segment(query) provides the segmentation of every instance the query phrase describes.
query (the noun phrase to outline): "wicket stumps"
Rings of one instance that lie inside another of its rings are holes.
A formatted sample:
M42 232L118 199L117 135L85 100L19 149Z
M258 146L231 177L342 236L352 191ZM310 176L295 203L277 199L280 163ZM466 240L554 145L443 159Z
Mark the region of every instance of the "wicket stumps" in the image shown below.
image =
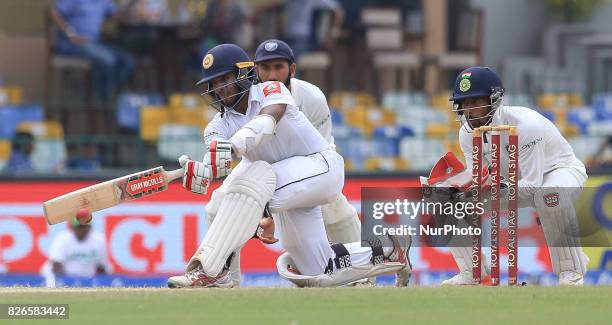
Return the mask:
M507 180L508 216L508 267L509 285L517 285L517 273L518 241L517 237L518 209L517 193L518 185L518 135L516 126L503 125L499 126L486 126L474 129L473 133L472 168L472 197L474 202L479 202L482 198L482 138L485 132L491 132L491 167L490 171L491 187L490 191L491 221L491 283L495 286L500 284L499 250L500 218L501 211L500 202L500 194L501 184L500 180L501 154L501 145L500 136L502 132L508 132L508 176ZM474 235L472 239L472 268L473 284L481 284L482 253L482 240L481 235ZM482 215L474 213L471 219L471 226L480 229Z

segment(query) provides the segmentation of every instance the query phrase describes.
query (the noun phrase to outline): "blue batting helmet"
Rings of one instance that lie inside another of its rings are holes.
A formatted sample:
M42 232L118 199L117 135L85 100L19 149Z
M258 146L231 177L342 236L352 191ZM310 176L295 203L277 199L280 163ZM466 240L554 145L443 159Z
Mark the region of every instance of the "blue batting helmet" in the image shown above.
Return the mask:
M494 71L487 67L482 67L479 66L475 67L471 67L462 71L457 77L454 86L453 94L450 100L454 102L460 101L467 98L489 97L496 91L503 91L502 83L498 75Z
M220 44L209 50L202 61L203 73L203 78L195 84L196 86L203 85L207 85L207 91L202 95L208 95L215 99L210 104L221 112L232 109L248 91L256 81L254 69L254 64L244 50L235 44ZM228 74L229 73L236 73L236 79L235 83L240 88L240 92L234 95L238 97L231 107L227 107L222 104L222 100L227 98L219 98L216 94L210 83L215 78Z
M465 112L480 107L462 108L462 101L471 98L489 98L489 104L485 107L489 107L488 120L487 124L491 121L492 117L497 109L500 105L504 90L502 83L498 75L491 69L487 67L476 66L463 70L457 77L454 85L453 94L449 100L454 103L453 111L457 113L459 118L467 126L472 127L472 122L480 118L470 118L465 116Z

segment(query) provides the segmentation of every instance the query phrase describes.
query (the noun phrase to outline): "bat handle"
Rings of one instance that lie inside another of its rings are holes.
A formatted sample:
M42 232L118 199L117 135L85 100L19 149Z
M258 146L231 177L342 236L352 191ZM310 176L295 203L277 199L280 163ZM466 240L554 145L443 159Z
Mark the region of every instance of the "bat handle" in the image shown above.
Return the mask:
M182 168L174 170L167 172L167 174L168 182L172 182L173 180L178 179L182 177L184 172Z

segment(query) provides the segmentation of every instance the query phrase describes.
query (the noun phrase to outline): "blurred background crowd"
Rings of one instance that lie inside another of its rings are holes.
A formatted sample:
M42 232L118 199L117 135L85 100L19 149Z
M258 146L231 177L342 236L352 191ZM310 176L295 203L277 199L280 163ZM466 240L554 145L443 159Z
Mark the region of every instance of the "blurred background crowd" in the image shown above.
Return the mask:
M215 113L202 98L194 83L200 78L202 54L218 43L233 42L252 52L263 39L278 38L288 41L297 55L298 77L317 84L327 96L333 122L333 135L339 152L345 157L348 173L408 172L413 174L426 172L446 151L460 152L456 141L458 126L447 98L457 72L472 65L488 65L501 74L506 90L503 104L531 107L553 121L572 144L577 155L592 169L612 167L612 22L612 2L601 0L539 0L535 1L469 0L286 0L33 0L0 2L0 165L6 178L74 175L95 176L137 170L162 164L173 164L180 154L202 157L202 130Z

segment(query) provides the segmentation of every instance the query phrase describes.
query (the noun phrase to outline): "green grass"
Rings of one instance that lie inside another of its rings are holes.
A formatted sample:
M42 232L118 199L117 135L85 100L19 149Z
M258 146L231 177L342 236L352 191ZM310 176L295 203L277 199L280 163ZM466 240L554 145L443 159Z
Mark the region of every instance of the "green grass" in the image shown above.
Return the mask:
M70 305L70 320L54 320L59 324L71 323L88 325L101 324L174 324L318 324L374 324L378 325L395 324L510 324L612 324L612 287L508 287L410 288L406 289L382 287L378 288L297 289L264 288L179 290L159 289L60 289L10 288L0 289L0 304L13 303L66 303ZM42 324L50 321L33 320L29 323Z

